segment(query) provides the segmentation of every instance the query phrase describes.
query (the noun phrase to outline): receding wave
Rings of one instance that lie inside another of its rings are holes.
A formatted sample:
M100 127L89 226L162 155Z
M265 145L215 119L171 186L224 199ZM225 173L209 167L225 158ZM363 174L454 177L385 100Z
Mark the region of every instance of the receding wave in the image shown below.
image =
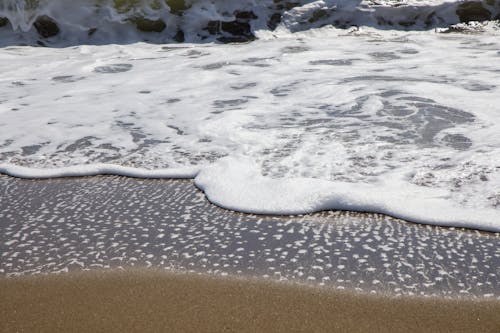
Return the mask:
M107 174L155 178L171 177L192 178L214 204L239 211L268 214L296 214L328 209L340 209L379 212L417 222L500 231L500 115L498 103L500 93L498 21L500 0L445 2L438 0L375 3L345 0L301 1L202 0L198 1L52 0L27 1L0 0L0 114L0 172L18 177L37 178ZM485 33L453 34L433 33L438 32L481 32ZM19 45L43 45L55 47L24 47Z
M408 33L367 29L352 32L326 28L297 34L290 38L260 38L251 43L239 44L197 43L180 45L147 43L92 45L58 48L12 46L0 48L0 172L20 177L36 178L112 174L140 177L192 177L211 201L221 206L239 211L270 214L304 213L326 209L344 209L379 212L418 222L500 231L500 115L498 101L500 86L498 66L500 41L495 33L453 35L428 33Z
M326 26L345 28L356 26L369 26L381 29L422 30L451 27L448 31L461 30L452 26L460 23L492 21L500 19L500 0L444 2L439 0L410 2L390 1L383 2L352 0L264 0L260 1L250 0L90 0L0 0L0 35L4 42L51 45L86 43L95 44L145 41L162 43L169 42L197 42L201 41L246 42L255 39L257 31L283 29L293 32Z

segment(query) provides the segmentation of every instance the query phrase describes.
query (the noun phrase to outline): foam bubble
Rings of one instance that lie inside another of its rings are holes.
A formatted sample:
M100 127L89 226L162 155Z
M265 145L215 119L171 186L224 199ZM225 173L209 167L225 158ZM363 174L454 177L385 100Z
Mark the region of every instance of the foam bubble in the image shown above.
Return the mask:
M497 33L489 32L478 35L442 35L431 32L409 33L371 29L341 30L326 27L317 30L283 34L241 45L192 44L174 45L131 44L57 48L10 47L0 49L0 115L0 161L3 173L32 178L115 173L140 177L197 177L196 182L213 202L228 208L251 212L280 214L308 212L325 209L346 209L381 212L417 222L470 227L498 231L500 200L500 121L498 109L499 79L497 66L500 46Z
M76 177L102 175L115 175L139 178L193 178L198 172L198 168L194 168L166 169L157 169L153 170L141 168L127 167L109 164L100 164L82 165L66 167L46 169L38 168L25 167L8 164L4 165L0 164L0 173L20 178L31 179L41 179L67 177Z
M465 208L450 202L448 193L434 189L428 189L408 184L402 175L395 175L375 184L361 184L329 181L307 178L271 179L260 174L258 165L248 159L225 158L200 172L195 179L196 185L204 191L210 201L225 208L238 211L261 214L301 214L327 210L344 210L381 213L395 217L420 223L483 229L499 232L498 213L494 211L481 211Z

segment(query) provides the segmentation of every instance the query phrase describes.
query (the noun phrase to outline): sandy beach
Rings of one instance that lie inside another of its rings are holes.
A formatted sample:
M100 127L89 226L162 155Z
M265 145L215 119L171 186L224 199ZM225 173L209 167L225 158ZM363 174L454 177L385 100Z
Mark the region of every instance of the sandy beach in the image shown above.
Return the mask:
M414 296L492 298L499 299L500 235L470 230L420 225L377 214L332 211L298 216L271 216L244 214L222 209L210 203L191 181L175 180L149 180L110 176L41 180L23 180L0 176L0 187L4 189L0 196L0 244L1 248L0 275L7 277L87 270L106 269L148 268L203 273L222 276L227 275L300 282L368 293Z
M500 0L70 0L0 0L0 333L23 332L441 332L500 332Z
M298 216L263 216L238 213L216 207L189 181L136 179L112 176L98 176L67 179L25 180L0 176L0 243L2 258L0 262L1 332L105 331L270 332L496 332L500 330L498 277L500 238L497 234L463 229L434 227L410 223L382 215L350 212L327 212Z
M0 306L1 332L146 332L334 332L498 332L500 328L500 302L483 300L445 300L437 298L386 297L335 291L331 289L300 286L295 284L270 282L256 279L235 279L160 272L152 270L134 270L123 272L93 272L7 279L0 279L0 292L3 298Z

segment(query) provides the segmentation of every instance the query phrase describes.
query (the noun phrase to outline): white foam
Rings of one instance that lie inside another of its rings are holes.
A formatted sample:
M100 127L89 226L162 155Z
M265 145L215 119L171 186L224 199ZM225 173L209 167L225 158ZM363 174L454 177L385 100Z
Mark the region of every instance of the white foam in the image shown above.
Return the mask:
M337 182L308 178L270 179L258 173L259 168L253 161L243 158L225 158L200 172L195 179L196 185L203 190L211 202L228 209L250 213L263 214L302 214L326 210L344 210L380 213L419 223L474 228L500 232L500 226L497 212L469 209L450 203L447 192L423 188L408 184L401 175L386 180L382 183L364 184Z
M410 33L369 29L341 30L326 28L293 34L287 33L243 45L186 44L181 46L144 44L89 46L56 49L24 47L0 48L0 161L3 173L19 177L38 178L116 173L138 177L196 177L196 184L205 191L210 200L224 207L250 212L276 214L310 212L325 209L346 209L381 212L417 222L500 231L500 125L498 60L499 40L495 31L478 35L441 35L430 32Z
M15 177L29 179L41 179L67 177L77 177L103 175L113 175L140 178L151 178L155 179L162 178L193 178L199 172L199 168L195 167L191 168L169 169L159 169L151 170L142 168L126 167L118 165L106 164L101 164L81 165L48 169L25 167L9 164L0 164L0 173Z

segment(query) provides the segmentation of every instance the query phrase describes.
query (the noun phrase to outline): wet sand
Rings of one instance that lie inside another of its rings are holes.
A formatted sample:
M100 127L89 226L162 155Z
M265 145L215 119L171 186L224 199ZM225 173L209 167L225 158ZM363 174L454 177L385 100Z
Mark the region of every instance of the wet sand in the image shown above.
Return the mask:
M500 235L470 230L419 225L381 215L350 212L328 212L299 216L260 216L229 211L214 206L187 180L149 180L110 176L39 180L22 180L0 175L0 332L106 331L259 332L500 332Z
M369 293L453 297L500 298L500 235L478 231L418 225L382 215L347 212L328 212L299 216L260 216L233 212L216 207L188 180L149 180L110 176L39 180L24 180L0 176L0 277L87 270L141 267L170 270L293 281Z
M5 332L143 332L147 331L170 332L403 332L500 332L500 302L491 300L446 300L439 298L386 297L338 291L329 288L307 287L289 283L272 282L255 279L237 279L169 273L150 270L135 270L124 272L93 272L5 279L0 279L0 293L2 297L0 304L0 331Z

